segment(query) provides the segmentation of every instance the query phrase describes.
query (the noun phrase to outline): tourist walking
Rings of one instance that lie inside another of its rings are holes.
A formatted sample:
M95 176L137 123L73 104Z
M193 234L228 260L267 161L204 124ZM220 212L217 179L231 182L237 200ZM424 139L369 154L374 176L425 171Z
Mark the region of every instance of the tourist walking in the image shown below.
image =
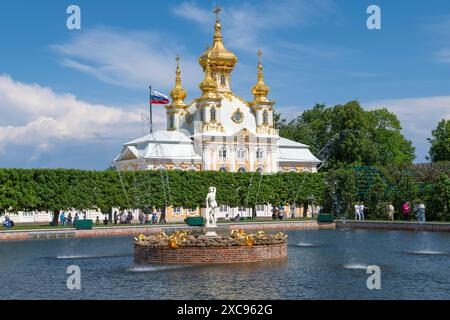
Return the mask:
M126 224L127 218L126 214L124 213L126 212L121 212L120 217L121 224Z
M411 210L410 208L410 204L411 203L407 202L403 204L402 208L402 212L403 220L407 221L409 220L410 210Z
M73 218L71 212L69 212L67 219L67 225L69 226L73 226L72 219L73 221Z
M140 211L138 215L139 222L140 224L144 224L145 222L144 215L142 211Z
M363 202L362 201L359 207L360 220L365 220L365 210L366 208Z
M415 207L415 209L416 215L419 223L424 223L426 219L425 218L425 206L422 202Z
M99 215L98 217L97 215L95 223L96 225L100 225Z
M394 212L395 210L393 205L391 204L393 203L389 203L387 208L388 214L388 219L389 221L393 221L394 219Z
M65 226L66 220L66 218L64 212L62 211L60 215L60 222L62 226Z
M361 220L360 211L360 206L357 202L354 206L355 214L355 220Z
M158 221L156 209L154 209L152 215L152 222L153 224L157 224Z
M117 225L118 217L119 219L117 212L118 211L115 211L113 216L114 224Z
M79 214L80 213L76 212L74 218L74 224L76 227L76 223L79 219Z
M126 222L129 224L131 224L133 219L134 219L133 215L132 215L131 211L129 211L127 216L126 218Z

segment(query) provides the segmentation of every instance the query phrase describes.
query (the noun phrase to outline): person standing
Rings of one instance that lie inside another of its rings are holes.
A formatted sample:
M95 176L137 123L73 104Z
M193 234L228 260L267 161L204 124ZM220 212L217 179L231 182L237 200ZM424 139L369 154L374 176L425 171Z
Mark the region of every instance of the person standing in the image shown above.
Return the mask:
M62 226L65 226L66 220L66 218L64 212L62 211L60 215L60 222Z
M67 219L67 225L69 226L73 226L72 219L73 221L73 218L71 212L69 212Z
M409 202L407 202L403 204L402 209L403 220L408 221L409 219L410 210L410 206Z
M361 220L360 215L360 207L358 203L357 202L354 206L355 214L355 220Z
M143 212L141 211L140 210L138 216L139 222L140 224L144 224L145 223L144 216Z
M118 217L117 211L115 211L113 216L114 224L117 225Z
M76 212L74 218L74 224L76 227L76 224L79 219L79 214L80 213Z
M121 212L120 218L121 224L126 224L127 217L126 216L125 212Z
M389 202L387 210L388 212L388 220L390 221L394 221L394 207L391 202L390 204Z
M360 217L361 220L365 220L364 214L365 212L366 207L365 207L363 202L362 201L359 207L359 211Z

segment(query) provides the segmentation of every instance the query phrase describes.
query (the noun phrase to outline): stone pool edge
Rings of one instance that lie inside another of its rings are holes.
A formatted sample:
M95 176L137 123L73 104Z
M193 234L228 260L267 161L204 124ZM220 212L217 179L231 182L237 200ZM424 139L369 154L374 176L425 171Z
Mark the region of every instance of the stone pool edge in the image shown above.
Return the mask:
M190 230L198 230L200 227L190 227L184 224L178 224L174 225L161 225L139 226L109 227L94 228L90 230L77 230L73 228L58 230L49 229L31 230L22 230L0 231L0 241L9 241L45 239L75 238L104 237L133 235L157 233L163 231ZM328 229L336 229L335 223L319 223L315 220L309 220L307 221L271 222L263 222L219 224L218 230L230 231L234 229L255 230L276 230L280 231L293 230Z
M430 222L422 223L406 221L365 221L343 220L336 220L335 223L336 228L341 229L349 228L350 229L360 229L383 230L408 231L419 231L442 232L450 232L450 223L438 223Z

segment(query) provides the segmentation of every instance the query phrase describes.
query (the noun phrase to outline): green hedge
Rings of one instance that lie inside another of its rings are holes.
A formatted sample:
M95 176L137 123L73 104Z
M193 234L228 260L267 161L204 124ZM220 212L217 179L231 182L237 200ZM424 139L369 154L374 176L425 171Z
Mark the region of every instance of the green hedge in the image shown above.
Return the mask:
M161 207L166 204L188 208L203 207L209 186L217 186L217 203L233 206L247 206L266 204L304 203L308 201L308 197L313 196L318 203L322 201L324 184L323 174L301 173L283 173L271 175L261 175L257 173L234 173L205 171L201 172L183 171L155 171L117 172L112 170L102 171L92 171L57 169L0 169L0 210L20 211L25 210L66 210L71 208L82 209L100 208L105 211L112 207L127 208L144 208L150 206Z

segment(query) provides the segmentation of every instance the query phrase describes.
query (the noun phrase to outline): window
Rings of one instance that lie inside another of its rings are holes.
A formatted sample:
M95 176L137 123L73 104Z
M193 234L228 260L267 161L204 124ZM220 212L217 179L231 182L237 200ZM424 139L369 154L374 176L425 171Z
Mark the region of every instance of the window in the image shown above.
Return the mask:
M175 215L179 215L182 214L182 207L175 207L173 208L173 212Z
M200 119L203 123L204 121L204 109L201 109L200 112Z
M228 206L222 205L220 207L220 211L221 213L225 213L228 212Z
M259 167L256 171L256 172L261 173L262 171L262 167Z
M174 114L170 114L169 117L169 129L173 129L174 127Z
M220 82L221 80L221 85L224 86L226 85L226 79L224 75L221 75Z
M215 121L216 119L216 110L217 109L213 108L211 110L211 121Z
M228 171L227 167L222 166L219 170L219 171L223 172L227 172Z
M129 165L128 167L128 171L134 171L134 169L132 165Z
M223 148L219 149L219 158L224 159L228 158L227 157L227 152L226 147L221 147Z
M256 158L259 159L259 160L264 158L264 152L263 150L259 148L258 150L257 148L256 154Z
M236 153L237 155L237 159L240 159L241 160L245 158L245 150L243 149L237 149Z
M263 113L263 124L268 124L268 113L266 109Z
M238 170L238 172L246 172L246 169L244 167L240 167Z

